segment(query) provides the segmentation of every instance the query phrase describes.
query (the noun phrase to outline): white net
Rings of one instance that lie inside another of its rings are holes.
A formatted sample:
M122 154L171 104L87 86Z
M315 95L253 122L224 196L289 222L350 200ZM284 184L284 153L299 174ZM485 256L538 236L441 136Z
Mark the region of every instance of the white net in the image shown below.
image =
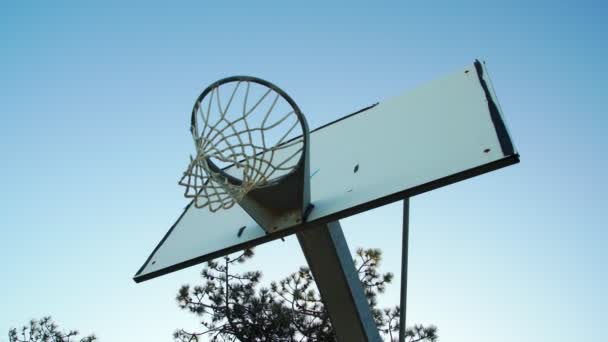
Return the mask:
M197 154L190 157L190 163L179 184L186 187L184 196L194 199L195 206L199 208L207 207L213 212L231 207L253 189L271 184L296 170L299 165L304 147L303 129L295 110L287 100L273 88L248 79L242 80L237 79L214 86L196 102L193 112L191 129Z

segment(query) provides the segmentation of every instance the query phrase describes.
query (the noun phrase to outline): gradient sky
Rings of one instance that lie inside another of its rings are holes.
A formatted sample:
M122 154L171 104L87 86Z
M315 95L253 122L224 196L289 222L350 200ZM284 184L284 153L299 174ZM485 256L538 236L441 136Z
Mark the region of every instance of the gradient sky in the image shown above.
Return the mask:
M51 314L62 327L97 333L102 341L169 341L175 328L195 329L198 320L179 310L173 298L181 284L198 282L199 266L137 285L131 278L187 203L176 183L192 150L188 116L195 98L208 83L229 75L247 74L265 78L285 89L301 107L312 128L470 64L475 58L485 59L515 144L523 158L520 164L412 198L408 321L437 324L441 341L600 341L605 339L608 299L606 207L606 158L608 119L605 106L607 70L607 4L599 1L535 2L524 1L439 3L377 2L248 2L205 5L203 1L176 4L144 2L126 7L122 2L5 2L0 3L0 225L3 237L0 252L0 341L5 341L8 328ZM396 203L341 221L351 248L378 247L385 251L384 270L399 274L401 203ZM245 269L262 269L266 280L278 279L305 263L296 240L291 238L257 248L258 255ZM380 303L389 307L398 303L399 282L394 283Z

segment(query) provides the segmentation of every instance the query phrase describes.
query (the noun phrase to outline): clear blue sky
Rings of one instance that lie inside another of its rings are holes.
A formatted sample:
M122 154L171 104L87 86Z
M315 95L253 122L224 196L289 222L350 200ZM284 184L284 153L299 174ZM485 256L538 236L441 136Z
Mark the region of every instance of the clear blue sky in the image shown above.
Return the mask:
M522 156L521 164L412 198L409 317L410 321L437 324L442 341L599 341L605 338L607 298L606 159L608 116L606 112L607 4L599 1L526 2L522 1L441 3L420 6L423 2L346 2L330 6L321 2L212 2L125 5L121 3L1 2L0 7L0 224L3 236L0 251L0 341L6 341L5 331L34 317L52 314L62 326L95 333L104 341L169 341L174 328L196 328L196 319L178 309L173 299L180 284L197 282L200 266L137 285L130 279L186 204L176 183L191 151L188 114L196 96L211 81L234 74L248 74L268 79L285 89L300 105L313 128L357 109L463 67L476 58L485 58L514 140ZM401 206L397 203L342 221L350 246L379 247L385 251L385 271L399 272ZM263 269L266 280L276 279L305 262L293 238L258 248L258 256L250 267ZM397 305L399 284L394 284L381 303Z

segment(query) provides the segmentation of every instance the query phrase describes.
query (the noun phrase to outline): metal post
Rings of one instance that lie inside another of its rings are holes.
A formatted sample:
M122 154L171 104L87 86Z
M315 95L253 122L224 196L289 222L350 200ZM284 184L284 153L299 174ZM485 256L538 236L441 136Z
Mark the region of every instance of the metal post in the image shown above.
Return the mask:
M335 221L328 224L308 228L296 234L320 292L323 301L329 313L332 324L339 342L382 342L381 338L375 323L367 300L346 241L339 222Z
M409 230L409 198L405 198L403 201L403 221L402 244L402 253L401 276L400 312L400 317L399 342L405 342L406 322L407 291L408 258Z

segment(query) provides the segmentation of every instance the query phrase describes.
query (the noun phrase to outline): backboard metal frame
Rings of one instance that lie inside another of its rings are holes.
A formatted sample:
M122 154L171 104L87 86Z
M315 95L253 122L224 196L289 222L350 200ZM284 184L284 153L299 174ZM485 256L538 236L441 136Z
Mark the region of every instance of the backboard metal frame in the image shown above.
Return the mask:
M349 207L319 218L314 218L309 221L246 241L223 248L147 273L142 273L153 258L156 253L173 231L193 204L189 204L156 247L134 277L135 282L141 282L207 261L244 249L249 248L296 233L314 226L325 225L356 214L448 185L508 166L519 162L519 154L516 152L501 114L500 108L494 94L484 66L481 62L475 61L472 68L467 69L465 73L476 73L480 85L483 90L489 113L502 153L502 158L443 177L399 191L385 195L368 202ZM373 109L377 105L373 105L322 126L311 131L311 135L316 132L321 131L344 120L355 117Z

